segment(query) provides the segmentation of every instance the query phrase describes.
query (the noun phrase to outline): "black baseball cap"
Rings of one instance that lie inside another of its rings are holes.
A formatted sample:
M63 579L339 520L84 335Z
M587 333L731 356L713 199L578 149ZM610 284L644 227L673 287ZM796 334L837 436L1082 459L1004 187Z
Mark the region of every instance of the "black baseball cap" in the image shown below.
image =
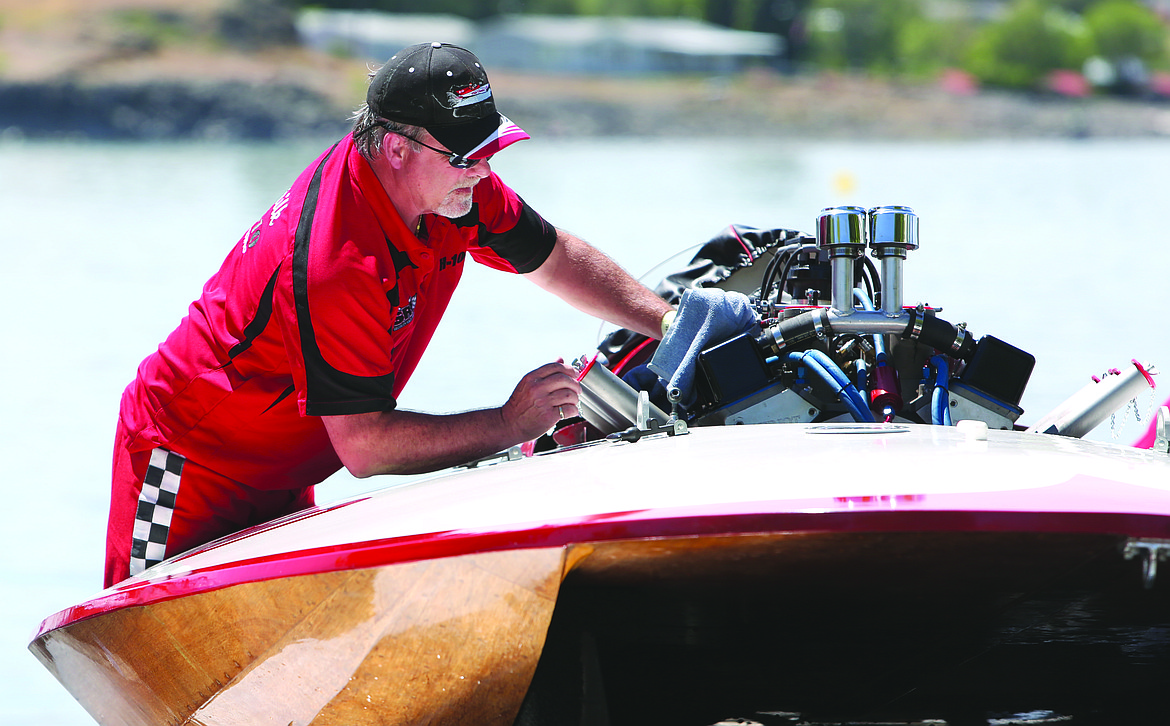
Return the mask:
M409 46L398 52L374 75L367 92L367 106L376 114L385 119L424 128L448 149L466 158L485 158L518 141L530 138L526 132L497 111L487 75L477 57L466 49L445 43L433 42Z

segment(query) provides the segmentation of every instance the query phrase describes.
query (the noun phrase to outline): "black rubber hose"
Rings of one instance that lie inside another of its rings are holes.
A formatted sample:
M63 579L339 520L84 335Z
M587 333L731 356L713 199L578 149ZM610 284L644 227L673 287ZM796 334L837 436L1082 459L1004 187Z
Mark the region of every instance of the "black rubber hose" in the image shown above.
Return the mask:
M866 284L867 292L870 300L876 307L880 307L880 301L876 299L875 291L880 290L880 276L874 263L868 256L862 255L860 259L862 260L862 269L866 274L860 275Z
M779 322L763 332L757 340L763 349L769 351L774 355L779 355L781 351L801 348L805 342L826 336L830 332L828 308L816 308Z
M936 317L933 311L912 309L910 313L910 322L900 337L904 339L915 339L953 357L969 362L977 343L968 331ZM920 328L919 333L914 332Z

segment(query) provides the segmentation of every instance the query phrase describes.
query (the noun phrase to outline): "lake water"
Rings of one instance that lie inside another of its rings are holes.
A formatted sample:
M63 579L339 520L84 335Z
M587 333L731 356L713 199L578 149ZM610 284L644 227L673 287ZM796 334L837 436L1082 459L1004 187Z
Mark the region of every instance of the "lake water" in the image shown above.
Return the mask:
M1103 141L913 143L699 140L536 140L517 145L498 157L492 167L551 221L588 239L638 276L733 223L812 230L820 209L843 204L912 206L921 219L921 247L906 260L906 301L941 305L943 319L967 322L974 336L994 335L1034 354L1038 363L1024 398L1022 424L1034 421L1102 372L1137 358L1170 370L1170 338L1165 325L1170 141ZM0 723L15 726L79 726L91 720L26 650L28 639L45 616L93 596L100 589L111 448L118 398L139 362L171 330L233 243L280 195L329 140L314 143L265 145L184 143L108 145L0 142L0 383L0 477L9 500L0 511ZM470 264L448 316L400 403L411 409L447 411L500 404L523 373L558 356L568 359L593 350L601 326L519 279ZM1106 422L1087 438L1128 444L1140 435L1154 399L1148 394L1138 400L1142 421ZM339 474L318 489L322 503L385 484Z

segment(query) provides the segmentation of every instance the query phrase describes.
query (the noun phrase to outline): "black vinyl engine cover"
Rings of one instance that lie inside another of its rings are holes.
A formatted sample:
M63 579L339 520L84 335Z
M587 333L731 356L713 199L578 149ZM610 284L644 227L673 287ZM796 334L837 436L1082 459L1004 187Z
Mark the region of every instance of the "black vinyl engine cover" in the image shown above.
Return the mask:
M657 295L677 306L685 290L714 286L726 280L736 271L751 265L769 250L802 241L815 242L815 238L799 231L781 228L762 229L733 223L701 246L686 267L665 277L655 288ZM645 336L623 328L611 333L598 345L598 349L612 365L624 359L639 346L649 339ZM615 371L620 375L625 371Z

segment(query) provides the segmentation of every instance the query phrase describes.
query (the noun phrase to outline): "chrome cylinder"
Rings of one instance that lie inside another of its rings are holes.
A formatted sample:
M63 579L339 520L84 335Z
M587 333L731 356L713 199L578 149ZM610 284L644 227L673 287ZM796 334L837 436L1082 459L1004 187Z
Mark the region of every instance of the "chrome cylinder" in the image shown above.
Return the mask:
M605 435L621 431L636 425L638 417L638 393L595 358L578 374L581 387L578 405L581 416ZM665 425L670 417L658 407L650 404L649 416L657 420L660 425Z
M759 340L765 345L771 355L778 355L783 351L801 349L814 339L822 340L837 334L877 335L895 338L907 333L912 321L911 313L903 311L899 316L888 316L880 311L856 310L847 315L831 309L817 308L771 326L765 330Z
M863 311L859 310L848 316L842 316L834 310L829 313L829 324L833 333L851 333L861 335L890 335L899 336L906 332L911 319L910 314L905 311L900 311L898 315L887 315L879 311Z
M908 250L918 248L919 219L910 207L890 205L869 209L869 246L873 255L881 261L882 275L882 311L887 315L896 316L902 313L904 293L903 264Z
M847 316L853 313L854 262L863 253L866 245L866 211L863 207L843 206L823 209L817 220L817 241L820 248L827 251L830 258L832 278L831 307L839 315Z
M1130 366L1088 384L1026 430L1030 433L1046 433L1078 438L1082 437L1146 389L1155 387L1151 376L1157 372L1148 364L1139 364L1135 359Z

